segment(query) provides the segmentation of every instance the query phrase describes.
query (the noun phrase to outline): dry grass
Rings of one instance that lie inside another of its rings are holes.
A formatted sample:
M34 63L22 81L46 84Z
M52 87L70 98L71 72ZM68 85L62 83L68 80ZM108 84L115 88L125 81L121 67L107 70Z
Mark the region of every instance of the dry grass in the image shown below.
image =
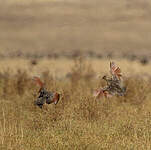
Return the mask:
M12 73L16 73L17 70L22 70L27 72L30 76L38 75L40 76L42 72L49 71L52 75L53 77L62 78L71 73L72 67L74 64L76 59L68 59L64 58L56 59L53 58L49 59L50 58L35 59L13 58L14 59L6 58L0 60L0 71L3 72L7 71L8 70ZM87 58L83 57L85 60L85 62L84 63L89 66L90 65L96 73L96 75L109 73L108 72L109 66L109 61L113 60L116 61L117 65L118 63L122 69L124 77L125 76L130 76L135 75L145 77L151 76L150 67L151 64L149 62L147 65L143 65L138 61L129 61L125 59L100 59ZM33 62L36 62L36 64L33 64Z
M125 0L89 0L85 1L75 0L21 0L6 0L0 2L0 58L7 57L0 60L0 103L1 107L0 112L0 149L17 150L25 150L76 149L81 150L86 149L91 150L96 149L143 149L147 150L151 149L151 100L151 84L150 63L148 63L148 59L151 47L150 39L151 23L150 17L151 7L151 2L146 0L133 0L129 1ZM116 58L120 55L125 58L130 57L131 60L137 60L141 58L142 64L136 61L116 60L116 63L121 67L124 74L125 83L127 87L127 94L123 97L114 97L110 99L95 100L92 96L92 90L105 84L97 78L97 75L105 75L108 71L109 60L99 59L103 57L113 58L113 54ZM56 106L52 105L45 105L42 110L32 104L37 96L38 88L30 78L34 75L39 75L46 84L47 89L60 92L62 93L62 98ZM92 59L88 58L86 62L82 60L76 62L61 56L67 56L71 59L81 55L87 54L91 57L95 55L98 59ZM27 59L12 58L12 56L22 57L26 56ZM42 56L48 56L47 59ZM146 65L142 65L147 61Z
M25 150L35 150L64 149L132 149L151 149L151 113L150 109L151 105L151 92L150 77L147 81L140 77L133 76L125 78L125 83L127 86L127 93L125 97L114 97L110 99L95 100L92 96L92 90L104 84L104 82L99 80L91 78L94 70L90 65L81 61L76 63L71 70L70 80L65 80L59 81L48 72L41 73L42 80L45 81L46 85L49 90L56 90L62 93L62 99L56 106L52 105L45 105L42 110L32 104L37 95L38 87L33 82L30 75L26 72L20 70L13 74L8 71L1 72L0 77L0 103L1 107L0 114L0 149ZM100 74L104 76L104 73Z

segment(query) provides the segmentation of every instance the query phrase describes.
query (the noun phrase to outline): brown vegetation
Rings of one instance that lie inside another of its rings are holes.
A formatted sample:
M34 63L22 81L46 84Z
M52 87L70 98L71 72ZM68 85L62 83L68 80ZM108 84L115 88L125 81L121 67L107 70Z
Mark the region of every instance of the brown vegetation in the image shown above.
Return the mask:
M135 76L125 78L125 84L127 87L127 94L123 97L113 97L109 99L105 99L95 100L91 94L95 87L104 86L104 81L99 79L87 78L86 74L91 76L92 72L87 71L87 74L85 71L89 65L84 65L84 61L82 64L80 62L76 69L74 64L74 70L71 71L71 80L66 80L58 81L48 72L44 72L41 77L43 81L45 81L47 89L60 91L62 94L62 98L57 105L45 105L42 110L35 106L34 105L34 101L37 96L37 92L39 89L28 74L20 69L14 75L7 71L0 74L0 103L1 107L0 114L0 148L3 149L25 150L32 149L43 150L50 149L151 149L151 112L150 110L151 104L150 100L151 96L151 90L150 79L146 80ZM82 65L83 69L79 69L79 65Z
M90 150L105 149L137 149L151 150L151 87L151 74L150 70L151 48L150 36L151 26L151 1L144 0L121 0L117 1L113 0L89 0L85 1L75 0L0 0L0 7L0 103L1 107L0 112L0 150L57 150L76 149L81 150L86 149ZM116 60L123 71L124 84L127 88L125 96L114 96L109 99L105 98L95 100L93 96L93 92L95 88L104 87L105 81L99 79L97 75L104 76L108 71L108 64L110 59ZM34 102L37 97L39 87L36 86L32 79L34 75L41 76L47 90L61 92L61 98L57 105L44 105L42 109L35 106ZM74 61L72 60L80 56L87 58L87 62L80 58Z

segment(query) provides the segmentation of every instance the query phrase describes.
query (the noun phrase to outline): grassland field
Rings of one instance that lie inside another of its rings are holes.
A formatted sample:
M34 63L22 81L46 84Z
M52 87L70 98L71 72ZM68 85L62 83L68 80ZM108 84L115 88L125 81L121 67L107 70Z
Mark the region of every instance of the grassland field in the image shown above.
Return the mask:
M150 29L151 23L151 18L150 14L151 8L151 2L147 0L121 0L117 1L111 0L89 0L85 1L75 0L21 0L6 0L0 2L0 103L1 107L0 112L0 150L151 150L151 54ZM94 89L104 86L105 82L99 76L109 75L109 61L114 61L122 70L124 83L127 88L126 95L122 97L118 96L114 96L110 98L95 99L92 94ZM45 87L51 91L58 91L61 95L61 99L57 105L46 105L41 109L34 105L34 101L37 97L39 88L32 80L33 76L38 76L45 83Z
M109 99L104 98L96 100L92 95L94 89L104 86L106 83L97 76L109 75L109 60L96 60L90 59L79 61L80 60L75 61L67 59L50 59L44 59L36 60L36 64L31 60L17 58L15 59L5 59L0 61L0 102L1 106L0 115L0 149L26 150L31 149L31 150L72 149L121 149L151 149L151 110L150 112L151 104L151 85L150 64L145 65L145 66L136 61L132 62L125 60L114 60L120 67L123 73L124 83L127 87L127 91L125 97L113 97ZM40 77L48 90L55 91L61 93L61 99L57 105L44 105L43 110L33 104L38 94L39 87L33 82L32 77L36 75Z

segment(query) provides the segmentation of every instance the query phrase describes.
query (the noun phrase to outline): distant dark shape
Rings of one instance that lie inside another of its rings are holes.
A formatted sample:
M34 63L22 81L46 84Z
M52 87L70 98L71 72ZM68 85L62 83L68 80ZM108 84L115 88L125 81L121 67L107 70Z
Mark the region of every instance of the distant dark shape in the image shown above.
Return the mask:
M113 52L109 52L107 55L107 58L111 59L112 57L113 59Z
M134 61L137 59L137 56L133 54L129 56L129 58L128 56L129 60Z
M144 57L140 59L140 63L143 65L147 65L149 63L149 59L146 57Z
M89 50L87 53L88 57L95 57L95 52L94 54L93 50Z
M46 56L49 58L53 58L53 55L51 53Z
M67 73L65 77L69 79L70 78L72 77L72 73L68 72L70 73Z
M42 108L44 104L50 104L54 103L55 105L59 102L60 98L60 94L56 92L47 91L44 87L44 85L42 81L37 77L34 77L34 81L36 81L36 82L40 87L39 92L38 90L39 95L37 99L35 100L34 104L40 107L41 108Z
M96 57L99 59L103 58L103 55L101 54L96 54Z
M22 55L21 51L20 53L19 51L17 54L17 57L21 57Z
M34 60L31 60L31 64L33 65L37 65L38 63L36 59L32 59Z
M80 50L75 50L72 54L72 58L77 58L81 56L81 54Z
M59 54L57 53L53 53L53 57L54 59L58 59L59 58Z

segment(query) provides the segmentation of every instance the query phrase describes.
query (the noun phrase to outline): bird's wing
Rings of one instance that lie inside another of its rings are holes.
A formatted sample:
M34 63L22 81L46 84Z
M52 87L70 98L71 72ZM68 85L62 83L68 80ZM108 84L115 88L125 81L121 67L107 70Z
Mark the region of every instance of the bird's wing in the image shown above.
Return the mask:
M48 97L46 99L46 103L49 104L54 103L56 105L60 99L60 94L56 92L52 93L54 92L50 92Z
M104 97L109 98L113 96L107 91L101 88L94 90L93 95L93 96L97 98L102 98Z
M44 84L40 79L39 77L33 77L33 79L41 88L45 85Z
M59 102L60 98L60 94L56 92L55 94L54 92L54 96L53 100L55 105Z
M116 79L121 80L122 75L120 67L116 66L114 62L110 62L110 72L112 76L118 78Z

